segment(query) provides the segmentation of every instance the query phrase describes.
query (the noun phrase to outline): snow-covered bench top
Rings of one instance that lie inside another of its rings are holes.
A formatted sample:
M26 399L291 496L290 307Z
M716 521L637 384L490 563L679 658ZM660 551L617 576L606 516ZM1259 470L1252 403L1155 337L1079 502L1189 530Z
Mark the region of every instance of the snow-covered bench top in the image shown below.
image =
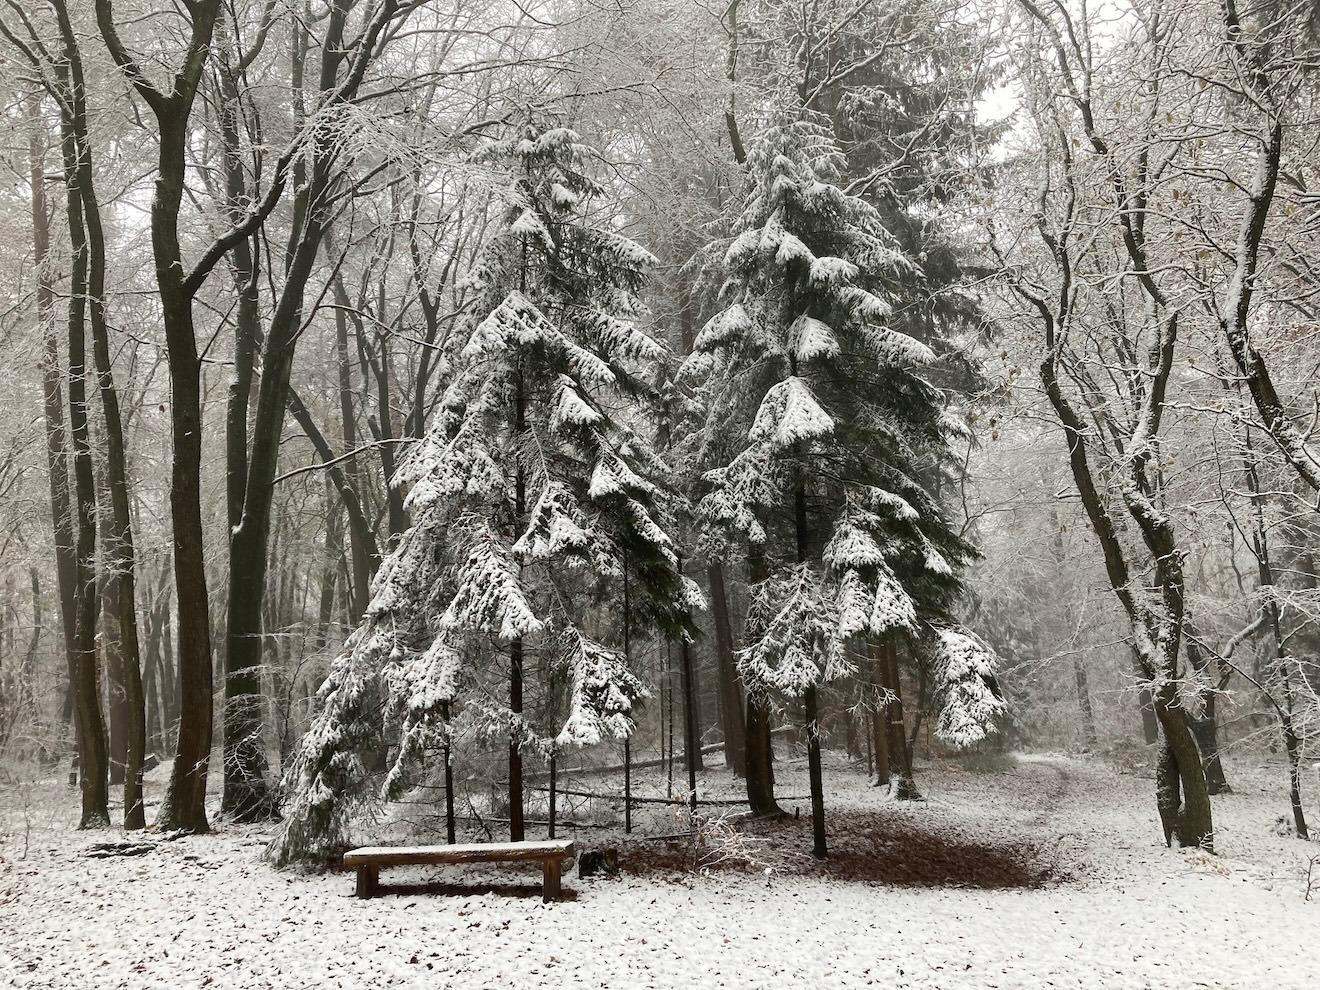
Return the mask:
M385 847L363 847L344 853L343 865L357 870L357 896L367 898L377 893L379 869L384 866L460 864L465 863L541 861L543 871L543 900L550 901L559 899L562 860L575 854L575 846L571 839L496 843Z

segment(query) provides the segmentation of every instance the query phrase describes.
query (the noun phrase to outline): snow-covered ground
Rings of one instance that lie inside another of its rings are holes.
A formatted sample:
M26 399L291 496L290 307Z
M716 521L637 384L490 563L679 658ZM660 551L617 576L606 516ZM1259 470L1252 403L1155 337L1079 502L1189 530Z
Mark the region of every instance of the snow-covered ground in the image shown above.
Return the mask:
M354 899L351 874L307 875L274 871L261 861L262 830L233 828L157 845L140 857L87 858L87 847L111 837L71 830L72 796L55 784L0 791L0 986L40 988L585 987L635 988L780 987L1180 987L1303 988L1320 986L1320 892L1304 901L1306 862L1320 847L1274 833L1275 819L1286 810L1278 768L1229 767L1237 793L1215 800L1220 856L1165 850L1159 842L1150 782L1093 761L1033 755L994 775L940 763L918 772L927 803L884 803L858 770L832 765L826 783L834 855L827 865L811 862L805 803L801 820L752 828L757 867L725 867L700 875L682 870L683 849L635 839L621 849L623 875L615 879L565 879L568 900L544 906L536 867L405 869L384 872L385 894L368 902ZM806 793L799 766L779 766L781 794ZM711 794L733 786L721 770L706 779ZM604 833L583 832L580 848L600 844Z

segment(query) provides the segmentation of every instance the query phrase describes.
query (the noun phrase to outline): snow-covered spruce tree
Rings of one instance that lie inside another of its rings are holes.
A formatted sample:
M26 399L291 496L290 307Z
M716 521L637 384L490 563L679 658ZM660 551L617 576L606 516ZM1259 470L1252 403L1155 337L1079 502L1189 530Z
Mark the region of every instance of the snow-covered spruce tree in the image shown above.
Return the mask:
M699 505L708 553L741 544L754 580L739 668L750 692L801 697L806 714L815 856L826 853L816 692L818 685L847 673L870 642L902 634L916 636L925 622L946 620L972 549L956 534L923 479L944 456L953 426L944 414L939 394L918 373L933 358L928 347L889 326L894 287L911 268L870 204L840 188L841 154L828 127L799 117L764 130L748 149L748 194L732 238L707 251L705 275L718 284L722 307L700 332L683 371L696 388L705 423L696 438L708 488Z
M422 755L457 729L508 742L511 838L523 839L522 754L594 743L631 732L631 709L645 691L618 647L593 636L592 629L622 628L623 568L629 574L629 626L686 635L701 594L681 574L665 522L668 497L654 481L667 471L646 439L630 427L630 415L650 400L669 353L638 324L645 311L637 295L654 260L640 245L610 229L590 208L603 191L586 173L588 152L571 129L527 127L514 137L482 147L473 164L501 176L502 221L467 278L476 305L461 329L453 371L435 425L407 454L394 481L409 488L407 506L415 523L381 568L364 624L353 636L321 691L321 707L290 770L288 819L271 852L277 862L317 857L340 843L349 812L376 797L395 798L406 788ZM524 711L524 666L530 655L567 685L562 711ZM369 784L360 754L384 733L398 735L397 755L380 791Z

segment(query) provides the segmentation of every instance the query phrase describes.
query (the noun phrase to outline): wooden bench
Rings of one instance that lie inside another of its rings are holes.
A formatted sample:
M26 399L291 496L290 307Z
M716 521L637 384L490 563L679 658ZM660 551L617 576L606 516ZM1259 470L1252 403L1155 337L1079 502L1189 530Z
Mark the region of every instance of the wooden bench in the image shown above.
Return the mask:
M343 855L343 865L356 868L356 896L367 899L377 892L380 868L388 866L423 865L449 865L467 863L515 862L541 861L543 869L543 900L547 902L559 899L562 861L575 855L575 846L571 839L501 843L465 844L412 847L365 847L352 850Z

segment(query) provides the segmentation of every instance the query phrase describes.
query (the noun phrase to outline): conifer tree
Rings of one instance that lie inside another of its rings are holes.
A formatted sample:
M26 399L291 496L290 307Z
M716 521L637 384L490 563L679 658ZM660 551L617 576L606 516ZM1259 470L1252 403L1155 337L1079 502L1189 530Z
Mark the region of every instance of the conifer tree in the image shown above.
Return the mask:
M592 208L604 190L586 174L590 154L571 129L526 127L510 139L485 145L472 163L499 178L502 221L466 280L476 304L463 327L437 421L403 460L395 482L408 487L407 507L415 523L380 569L369 611L321 691L322 706L290 773L296 796L273 855L277 861L317 857L338 842L351 804L371 798L359 756L383 731L398 732L398 754L385 779L384 797L401 794L423 754L461 726L487 739L508 739L511 838L522 840L522 757L628 735L633 707L646 691L619 647L592 634L594 629L624 627L618 616L625 561L628 569L630 624L686 635L701 595L680 573L667 522L669 497L656 481L668 471L646 438L630 427L630 412L652 399L669 352L640 325L646 311L638 297L654 259ZM568 683L564 711L528 712L523 705L525 666L532 656ZM507 704L496 701L501 678L507 686Z
M708 488L698 505L709 553L737 542L759 563L738 667L751 692L801 698L806 716L815 856L826 852L816 693L819 685L853 670L851 656L872 639L920 632L923 623L946 617L959 589L959 571L974 551L956 534L924 480L944 455L954 425L944 414L940 395L920 374L934 357L927 346L890 326L897 287L912 269L872 205L840 188L844 159L829 128L805 112L765 129L748 147L748 194L731 238L705 253L705 275L719 285L721 308L699 333L684 372L696 385L705 420L697 442Z

